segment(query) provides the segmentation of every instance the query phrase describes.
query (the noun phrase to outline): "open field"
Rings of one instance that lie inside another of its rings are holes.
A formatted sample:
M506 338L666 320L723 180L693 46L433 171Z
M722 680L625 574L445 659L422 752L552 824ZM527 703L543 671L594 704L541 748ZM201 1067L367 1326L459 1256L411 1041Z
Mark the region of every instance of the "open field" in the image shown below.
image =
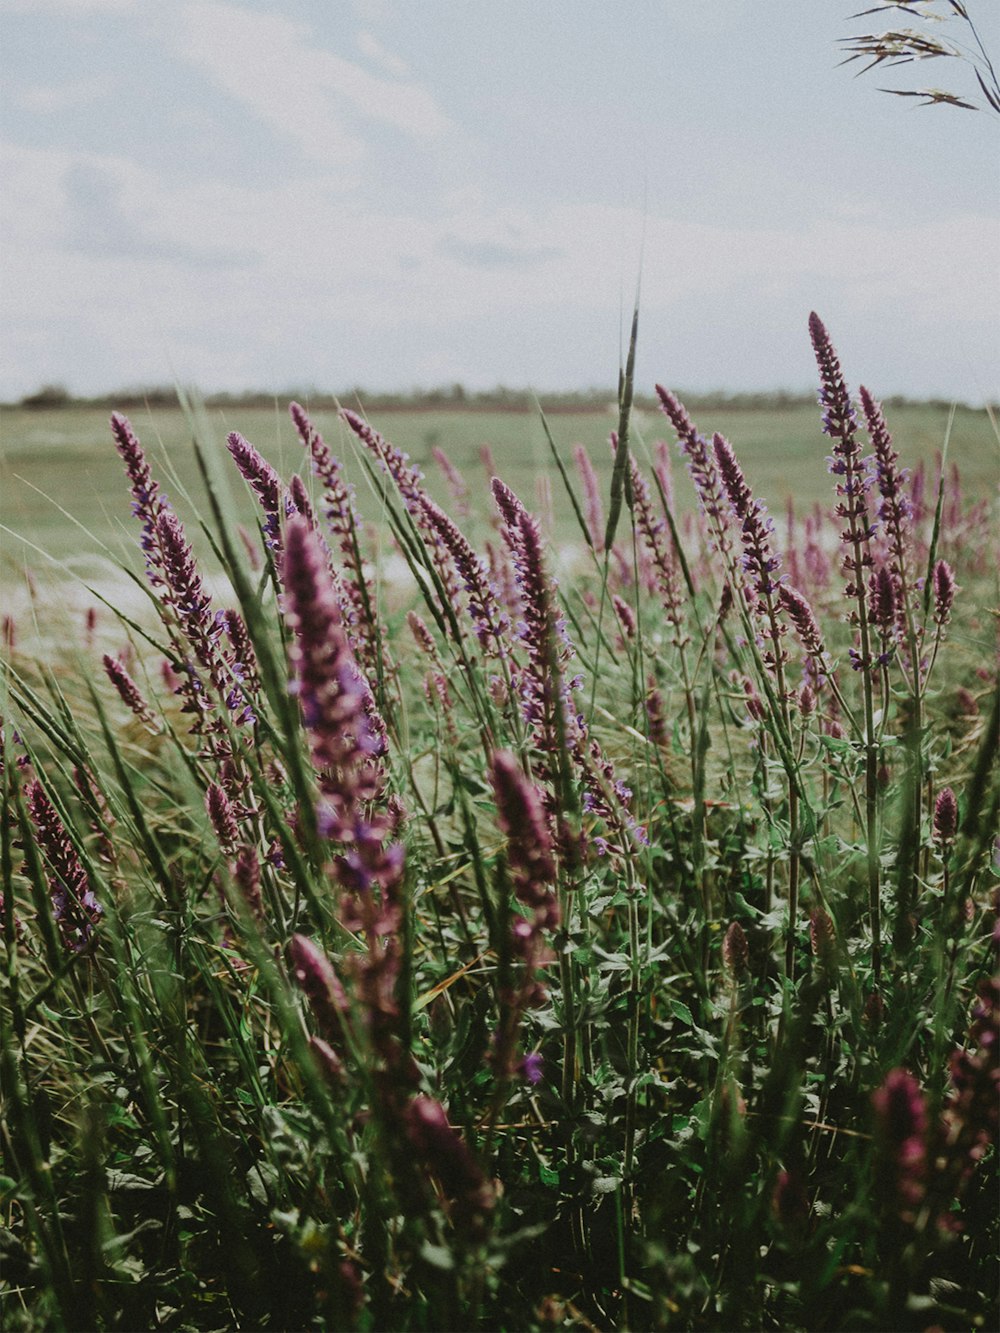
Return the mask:
M123 507L125 484L104 411L74 408L58 410L9 409L3 413L0 461L0 521L60 561L82 556L99 548L59 510L69 510L77 522L120 555L135 545ZM430 450L438 445L475 488L489 483L478 460L481 446L488 443L504 478L520 494L535 499L535 475L550 472L551 455L537 414L446 411L373 413L373 423L427 473L429 488L439 499L445 494ZM776 410L740 411L724 408L698 416L703 432L721 431L732 442L776 516L790 494L803 504L830 502L832 482L823 465L830 443L821 433L819 408L794 407ZM213 411L207 416L222 454L226 432L239 429L283 475L308 470L283 401L270 410ZM986 412L961 408L956 413L948 455L959 467L967 494L983 496L994 489L1000 472L999 446ZM188 424L181 410L132 413L133 426L157 464L163 458L200 507L204 498L194 461ZM946 436L948 412L936 407L907 405L889 413L889 423L904 466L931 465ZM608 413L557 413L550 418L550 428L568 466L574 442L583 442L605 483L611 470L607 440L616 420ZM316 414L316 424L357 481L362 510L372 513L360 467L350 467L354 445L333 414ZM26 558L36 572L45 562L6 533L0 533L1 579L6 582ZM635 420L637 451L668 432L662 415L646 412ZM557 476L552 484L557 536L576 533ZM678 505L694 502L683 466L676 467ZM250 501L239 496L245 520L252 516Z
M527 415L380 414L375 422L425 469L439 509L405 459L357 418L317 420L377 518L364 460L385 483L382 522L361 522L309 421L297 423L317 468L310 498L292 478L305 458L282 408L196 428L221 456L207 494L179 411L134 422L151 454L118 422L118 457L101 413L9 415L3 518L101 592L106 605L27 555L38 594L4 596L0 808L5 1170L0 1215L7 1270L0 1315L11 1330L92 1329L631 1330L980 1328L996 1304L997 865L999 699L994 670L994 451L984 414L960 413L951 445L964 474L935 522L933 490L908 486L870 403L878 491L866 490L864 450L824 341L824 390L835 437L820 434L817 412L716 414L713 462L681 408L636 422L632 513L622 510L607 561L586 559L538 420ZM563 456L580 440L603 465L596 479L569 467L593 534L607 532L609 416L553 417ZM661 431L691 458L703 523L671 526L642 455ZM905 409L892 420L904 464L931 463L946 422L931 410ZM460 470L470 507L445 495L434 446ZM486 442L514 490L487 486L478 450ZM841 510L834 516L826 453L837 456ZM5 534L6 576L16 578L22 546ZM231 490L246 541L233 530L219 484ZM279 472L246 443L222 444L233 427L261 446ZM793 488L800 512L789 528L780 509Z

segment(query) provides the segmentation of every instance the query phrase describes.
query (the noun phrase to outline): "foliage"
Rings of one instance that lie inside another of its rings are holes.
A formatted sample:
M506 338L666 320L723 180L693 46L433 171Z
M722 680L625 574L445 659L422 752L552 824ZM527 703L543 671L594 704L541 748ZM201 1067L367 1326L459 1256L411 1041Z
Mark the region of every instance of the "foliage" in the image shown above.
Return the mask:
M553 550L545 487L539 515L504 481L440 459L448 505L431 500L421 469L362 417L345 411L336 452L293 403L304 465L288 478L234 432L221 460L190 411L207 514L173 503L126 418L111 419L138 532L144 609L91 600L82 637L28 650L13 619L5 621L2 844L5 1328L697 1329L973 1327L996 1304L996 1180L998 693L985 599L996 594L990 501L965 498L945 456L934 475L902 468L881 407L864 388L855 406L825 328L811 319L833 482L832 509L790 507L780 536L728 439L701 435L674 393L655 392L692 479L698 510L676 505L670 446L643 438L624 371L608 493L586 449L551 451L579 537L573 549ZM259 512L255 534L234 523L225 466L240 473ZM351 450L382 519L365 522L343 461ZM226 577L207 579L191 540L196 531Z
M916 0L879 0L875 7L861 11L855 18L889 13L919 20L920 25L860 34L842 40L849 54L843 64L865 59L862 74L873 68L889 68L930 59L956 59L966 64L974 75L984 102L969 100L953 92L937 88L906 89L884 88L879 90L891 95L921 99L918 105L945 105L974 110L986 108L1000 115L1000 81L964 0ZM966 41L940 35L936 25L949 22L960 24Z

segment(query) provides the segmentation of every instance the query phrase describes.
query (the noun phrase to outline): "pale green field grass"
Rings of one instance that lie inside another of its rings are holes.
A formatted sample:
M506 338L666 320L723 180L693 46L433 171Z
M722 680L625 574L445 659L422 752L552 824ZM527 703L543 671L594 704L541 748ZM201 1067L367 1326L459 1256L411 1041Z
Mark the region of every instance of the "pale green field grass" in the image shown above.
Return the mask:
M135 535L125 480L103 410L74 409L4 412L0 458L0 522L31 544L0 531L0 579L5 585L27 565L39 574L48 564L32 547L84 568L105 543L112 556L136 568ZM537 414L446 411L397 411L372 414L373 423L427 472L431 490L447 502L447 494L430 450L439 445L465 476L477 515L488 511L488 479L478 459L481 446L488 443L503 476L531 507L541 507L537 480L547 475L554 502L556 540L566 541L578 536ZM779 516L789 494L802 504L831 502L831 479L826 469L827 439L821 434L819 409L795 407L778 410L719 410L698 414L698 425L706 434L718 429L732 441L753 488ZM282 402L272 410L211 410L207 418L242 517L251 522L254 510L225 452L225 433L236 428L286 476L305 467L304 454ZM192 512L182 497L187 490L195 506L204 509L204 497L192 451L190 426L181 411L133 412L132 422L151 457L156 475L185 518ZM959 465L966 494L980 497L994 492L998 477L998 444L986 413L962 408L955 417L948 457ZM932 463L947 434L947 411L927 406L906 406L889 413L889 423L904 464ZM570 471L572 444L582 441L602 475L609 476L608 435L616 421L611 413L553 414L548 423ZM355 481L364 512L374 519L378 510L355 454L354 439L331 413L317 413L316 423ZM639 413L634 423L637 453L666 433L667 422L657 413ZM692 503L685 470L675 464L678 506Z

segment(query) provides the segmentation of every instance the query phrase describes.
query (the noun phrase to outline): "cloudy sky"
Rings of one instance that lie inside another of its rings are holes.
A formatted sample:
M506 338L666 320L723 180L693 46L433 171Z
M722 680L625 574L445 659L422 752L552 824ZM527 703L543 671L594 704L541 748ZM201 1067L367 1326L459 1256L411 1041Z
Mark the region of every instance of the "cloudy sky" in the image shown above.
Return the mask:
M999 117L913 104L875 91L901 73L853 79L854 67L838 68L837 40L864 28L855 0L407 0L2 0L2 398L10 400L54 380L81 394L182 379L205 389L392 388L451 383L569 388L616 383L622 321L641 269L641 387L658 379L686 389L806 389L814 379L806 325L812 307L825 317L855 383L860 376L876 391L980 400L998 392L1000 264ZM918 81L974 92L967 70L956 62L904 72ZM1000 4L968 0L989 49L1000 56Z

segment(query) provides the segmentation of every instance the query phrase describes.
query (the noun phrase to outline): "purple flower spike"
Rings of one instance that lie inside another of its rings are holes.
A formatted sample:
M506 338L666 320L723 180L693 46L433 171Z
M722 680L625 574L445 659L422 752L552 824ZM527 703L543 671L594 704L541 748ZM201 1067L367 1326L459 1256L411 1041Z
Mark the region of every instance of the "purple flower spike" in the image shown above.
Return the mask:
M881 1152L881 1166L888 1188L885 1192L904 1222L913 1222L925 1194L927 1114L924 1096L919 1084L912 1074L901 1068L890 1072L872 1098L878 1140Z
M585 500L585 514L588 533L595 551L602 552L605 527L604 507L596 474L585 447L579 443L574 446L573 452L574 460L583 488Z
M425 494L420 501L423 512L449 554L460 576L468 601L468 607L480 645L494 656L505 658L504 634L509 625L509 619L500 605L484 564L450 517Z
M883 564L871 576L869 582L869 615L871 622L877 626L885 638L890 637L896 619L897 607L896 595L897 585L889 569Z
M897 469L898 454L894 449L881 407L863 385L859 393L875 458L875 478L881 499L878 510L878 516L884 527L888 547L890 569L895 586L897 610L902 611L904 622L907 617L906 601L909 595L909 583L907 561L911 539L911 506L905 492L906 470Z
M954 841L958 826L958 805L954 791L949 787L943 787L939 793L936 800L933 818L933 825L935 837L939 844L946 847Z
M743 567L749 579L750 588L761 603L761 609L766 609L766 602L779 587L777 573L781 565L780 556L772 552L770 538L773 531L773 521L767 517L766 507L762 501L754 498L730 443L718 433L713 436L713 447L719 472L734 515L740 525L740 536L744 548Z
M157 723L152 710L145 700L131 676L122 663L117 659L105 654L102 660L106 674L127 707L149 727L156 727Z
M954 572L946 560L938 560L934 566L933 575L934 609L934 623L941 627L948 624L957 588Z
M344 1025L348 1021L350 1008L346 994L329 960L311 940L300 934L294 934L289 942L288 951L293 976L307 999L324 1036L335 1045L339 1045L343 1038Z
M809 330L821 378L820 402L824 409L823 428L825 433L838 442L834 451L842 458L856 451L857 447L855 439L858 423L846 386L839 360L822 320L813 311L809 317Z
M285 616L295 636L292 650L293 688L300 701L304 723L309 734L313 760L328 809L325 833L332 837L353 837L353 809L359 801L370 800L382 790L382 774L378 759L384 751L384 729L374 721L374 705L349 646L331 580L318 538L304 518L297 516L290 520L286 531L283 576L286 593Z
M443 449L435 445L431 449L432 456L440 469L444 477L455 506L455 511L461 519L466 519L471 516L468 488L461 473L455 466Z
M745 933L740 923L734 921L729 926L724 937L722 945L722 956L724 965L732 977L736 978L746 972L749 965L749 944Z
M93 927L103 914L78 854L57 812L38 779L33 779L25 786L25 796L29 815L37 833L38 843L50 868L49 885L54 912L65 944L76 951L84 948L91 938Z
M283 487L278 474L250 442L237 432L231 432L227 438L227 446L241 474L257 495L265 516L264 525L265 539L270 549L277 551L281 550L280 531Z
M215 834L224 853L230 855L234 852L239 839L239 831L231 801L226 793L219 784L213 782L208 785L205 797L206 809Z
M498 751L493 756L490 775L496 798L499 824L508 839L508 863L514 875L517 895L522 902L543 914L547 926L558 924L558 904L553 900L548 887L555 879L556 872L551 838L540 795L537 789L525 776L514 756L505 751Z
M141 545L146 557L147 575L153 587L162 586L160 571L163 563L156 529L158 520L170 507L160 493L158 483L154 481L144 451L127 418L118 412L111 415L111 427L117 449L124 462L131 489L133 513L139 518L142 525Z
M380 651L384 654L372 611L372 596L361 555L358 533L359 522L354 500L354 488L344 481L341 466L300 405L293 401L289 410L303 444L310 454L312 469L322 488L322 516L339 552L343 574L338 593L344 623L353 649L360 663L370 675L377 672Z
M472 1236L481 1236L487 1218L495 1205L493 1191L464 1141L451 1126L442 1104L430 1097L418 1094L410 1103L405 1112L406 1134L412 1148L427 1171L437 1178L450 1205L451 1219L456 1228L464 1229Z
M782 585L779 591L781 602L802 643L805 652L821 666L824 662L825 649L820 629L812 608L806 598L800 592L788 585Z
M656 390L661 406L674 428L680 448L687 458L689 471L702 507L712 528L713 539L720 553L725 558L732 547L728 533L728 519L726 498L708 442L697 430L686 410L676 397L660 385L656 385Z

